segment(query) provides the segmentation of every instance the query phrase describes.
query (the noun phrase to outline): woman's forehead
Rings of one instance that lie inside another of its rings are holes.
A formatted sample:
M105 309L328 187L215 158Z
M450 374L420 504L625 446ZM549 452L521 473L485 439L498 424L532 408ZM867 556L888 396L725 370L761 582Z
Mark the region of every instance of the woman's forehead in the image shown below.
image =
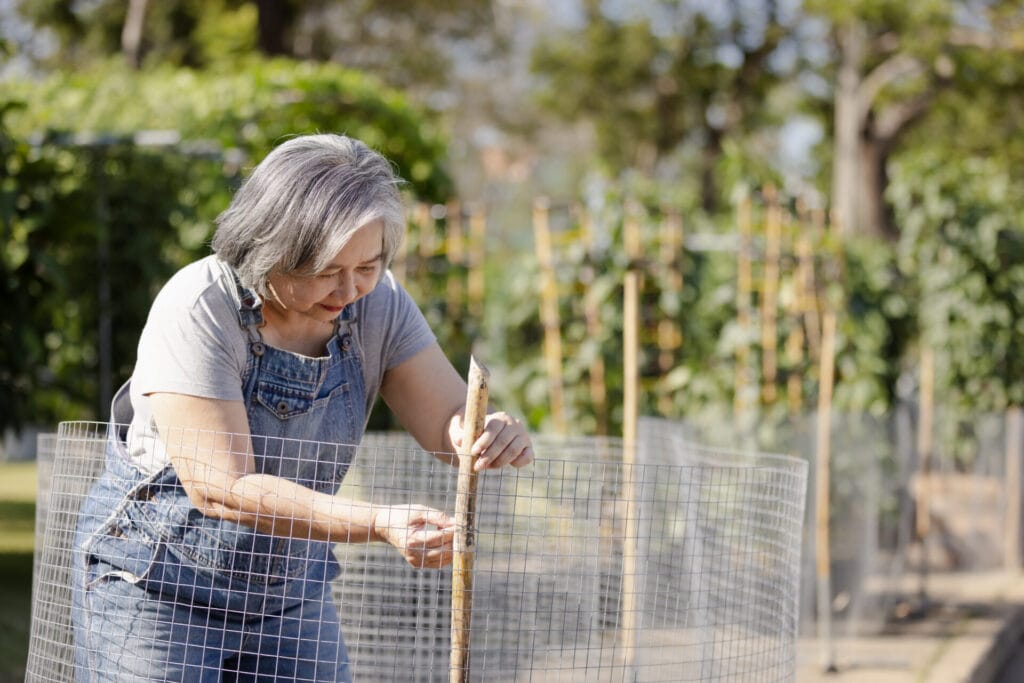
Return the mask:
M368 223L354 231L346 243L324 268L339 267L368 262L380 259L384 254L384 229L382 220L375 220Z

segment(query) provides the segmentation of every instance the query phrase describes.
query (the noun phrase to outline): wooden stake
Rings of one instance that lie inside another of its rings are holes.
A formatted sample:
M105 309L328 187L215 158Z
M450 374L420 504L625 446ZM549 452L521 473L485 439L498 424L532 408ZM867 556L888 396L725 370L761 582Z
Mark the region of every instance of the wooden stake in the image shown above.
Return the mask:
M594 356L588 369L590 398L593 413L595 417L595 431L597 435L606 435L608 431L608 412L605 362L602 353L598 352ZM592 286L594 278L593 268L589 268L585 271L587 277L584 283L587 287L583 300L583 309L586 332L590 339L600 339L604 325L601 318L600 303L597 293L599 289ZM592 255L594 248L593 228L589 212L581 206L578 211L580 227L580 238L587 255Z
M638 440L638 424L640 393L640 331L641 327L640 300L643 282L641 272L643 253L641 228L637 217L638 209L627 209L623 239L625 249L630 265L624 280L623 309L623 492L625 512L623 523L623 543L621 611L621 647L623 662L628 674L635 676L639 608L638 581L639 510L635 471Z
M682 271L683 229L682 216L676 211L668 209L662 219L660 240L659 259L666 289L677 299L681 297L684 283ZM668 373L675 367L677 353L683 342L680 322L669 317L665 317L658 321L657 336L659 352L658 361L659 369L663 376ZM674 405L673 396L667 391L662 391L658 400L659 412L665 417L673 412Z
M737 250L737 297L736 301L737 323L741 331L745 336L750 327L752 315L751 298L753 277L752 276L752 259L751 214L752 208L749 196L744 196L737 207L737 225L739 232L739 242ZM745 411L747 386L749 382L748 374L749 349L743 341L736 350L736 366L734 376L734 414L739 415Z
M536 255L540 266L541 288L541 320L544 331L544 351L546 372L548 377L551 417L555 432L564 435L567 431L563 390L562 363L562 343L557 283L553 261L553 251L549 221L549 202L543 198L539 198L534 202L533 213L533 221Z
M1007 409L1005 417L1005 436L1006 508L1004 544L1004 568L1010 572L1020 572L1021 562L1022 480L1022 444L1024 444L1024 410L1019 406L1012 406Z
M436 221L433 209L429 204L419 203L417 213L418 217L419 239L418 248L421 261L421 267L431 257L435 255L436 251L435 220Z
M829 525L830 493L830 444L831 408L834 380L834 368L836 325L836 315L827 302L822 317L822 337L815 459L815 522L818 632L822 647L823 669L828 672L836 671L834 644L832 637L831 618L832 609L830 565L831 561Z
M469 260L469 272L467 277L468 299L468 311L471 316L478 319L482 319L484 314L484 293L485 280L484 276L485 260L485 244L487 219L486 212L483 206L478 205L474 207L470 215L470 241L468 250Z
M787 386L788 401L791 414L799 415L803 408L802 381L800 368L804 360L804 351L806 345L811 367L820 353L817 343L819 332L818 327L819 323L815 298L814 255L810 237L808 233L812 228L806 219L805 213L801 213L798 225L799 234L796 239L797 265L794 275L794 290L793 313L795 325L787 353L791 372Z
M918 430L916 443L918 456L918 489L915 526L921 551L921 567L919 593L923 601L926 597L929 556L927 540L930 534L931 481L932 459L932 438L934 419L934 395L935 361L934 349L925 344L921 349L920 370Z
M458 319L459 313L465 309L462 274L461 269L466 263L461 207L458 201L450 201L446 207L445 242L445 251L448 261L454 268L449 270L455 274L448 276L446 286L446 305L448 313L450 319Z
M761 306L762 393L762 401L767 405L773 404L777 396L777 356L778 334L777 330L778 302L781 250L781 212L775 187L768 186L763 190L767 200L765 230L765 249Z
M477 495L477 474L473 468L475 458L471 453L472 446L483 431L487 411L489 371L471 356L468 377L468 386L463 439L458 453L459 467L455 512L456 524L452 578L450 683L464 683L469 681L470 669L471 610L472 604L473 567L475 553L475 518Z
M621 613L621 649L623 662L629 673L635 665L639 601L637 575L639 566L638 555L638 515L635 476L637 444L637 428L639 408L639 298L641 286L641 274L634 268L625 275L623 311L624 336L623 343L624 348L623 435L623 494L625 505L625 518L622 525L624 537L623 541Z
M813 247L810 240L805 240L799 243L800 255L800 267L803 274L804 290L808 295L807 304L804 308L805 328L810 357L814 359L820 358L821 349L819 308L815 293L820 288L815 275L815 257ZM821 210L815 210L812 214L813 237L819 244L823 237L825 229L825 213ZM827 284L827 277L825 282L821 283L823 289Z

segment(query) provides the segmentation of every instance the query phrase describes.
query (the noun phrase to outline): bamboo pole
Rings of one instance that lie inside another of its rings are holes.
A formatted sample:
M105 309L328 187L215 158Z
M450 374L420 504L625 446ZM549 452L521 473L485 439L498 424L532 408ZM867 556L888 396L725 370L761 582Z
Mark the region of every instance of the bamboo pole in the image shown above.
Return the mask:
M1004 542L1004 568L1010 572L1020 572L1021 566L1022 479L1022 445L1024 445L1024 410L1019 406L1012 406L1006 410L1005 421L1005 446L1006 502Z
M1024 445L1024 412L1019 405L1012 405L1007 411L1006 423L1007 443L1006 467L1007 477L1007 500L1005 534L1002 544L1002 564L1009 571L1021 571L1021 461L1024 456L1022 449Z
M737 295L736 299L737 323L744 337L750 328L752 316L751 304L752 282L752 230L751 213L752 209L750 197L745 195L737 205L737 224L739 232L739 242L737 250ZM738 415L744 412L746 407L746 393L749 380L748 375L749 349L744 340L736 349L736 369L734 375L734 414Z
M469 267L467 287L468 307L469 315L477 319L482 319L484 312L485 278L484 276L486 227L487 221L486 211L482 205L475 205L472 210L470 216L469 245L468 249L469 261Z
M815 528L818 636L822 647L821 652L823 671L836 672L835 648L832 634L831 561L829 523L830 499L830 447L831 409L834 381L834 368L836 325L836 316L826 300L822 316L822 340L817 418L815 461Z
M606 368L603 355L599 350L592 358L588 371L590 401L595 418L595 431L597 435L606 435L608 431L608 408L607 401ZM598 288L590 286L584 294L583 305L585 328L590 339L600 339L603 327L598 296ZM585 251L588 255L592 254L594 247L593 227L589 212L580 206L577 211L580 224L580 236ZM588 268L588 284L592 284L594 277L593 268Z
M765 249L760 321L761 326L762 374L761 398L766 405L774 403L777 397L776 383L778 364L777 354L778 340L778 295L780 274L782 217L777 192L773 186L766 186L763 191L767 202L765 224Z
M802 368L804 363L805 341L802 319L806 296L800 264L798 260L792 275L792 291L788 307L788 314L792 326L786 340L784 349L788 372L786 383L786 397L789 414L794 417L799 416L803 410ZM799 243L807 238L801 234L797 239L797 253L801 248Z
M683 235L683 224L681 215L675 211L667 211L661 222L659 257L666 288L677 300L681 297L683 286L682 261ZM671 371L675 364L677 351L682 346L683 340L680 324L667 316L658 321L657 338L659 351L658 364L660 372L664 375ZM662 391L658 400L659 412L663 415L670 415L674 406L671 394L666 391Z
M549 203L546 198L538 198L533 205L533 222L536 254L540 267L541 289L541 320L544 331L544 351L546 372L548 377L550 409L554 432L564 435L567 431L564 402L562 368L562 345L557 282L554 270L552 241L549 224Z
M797 260L796 270L794 274L794 307L793 311L796 323L787 353L792 370L787 385L787 397L790 413L794 415L800 414L803 409L802 373L795 370L804 360L805 347L811 362L820 354L820 343L817 342L819 321L814 293L816 289L813 247L809 233L812 229L818 234L817 225L808 223L805 211L801 204L798 212L799 220L797 224L798 232L795 245Z
M918 426L916 443L918 456L918 492L916 506L915 526L921 553L919 594L922 598L922 602L926 600L929 557L928 540L931 524L930 511L932 457L933 441L935 360L934 350L926 344L922 347L920 362L919 407Z
M642 254L642 239L636 211L627 209L623 230L624 247L630 265L624 279L623 308L623 493L625 505L625 517L623 525L623 545L620 644L624 666L628 672L635 672L639 611L638 580L639 560L638 553L639 521L636 480L640 378L639 360L640 354L640 295L642 288L642 275L640 269Z
M625 502L625 517L623 525L623 542L620 646L624 665L628 671L634 670L637 644L638 608L639 603L637 574L639 566L638 549L638 510L635 478L639 392L639 296L641 285L641 274L632 268L625 276L623 310L624 385L623 404L623 494Z
M458 454L459 466L455 513L456 531L454 542L451 631L450 683L464 683L470 680L470 655L473 570L476 543L475 518L477 499L477 474L473 467L475 458L472 454L472 446L483 431L487 408L489 371L471 356L468 377L466 410L464 418L464 431Z
M417 206L408 206L405 213L406 225L406 237L400 247L396 252L389 266L392 273L399 282L403 284L407 284L407 275L409 260L409 256L408 251L411 247L412 240L411 237L413 233L417 228Z
M427 204L422 203L418 205L417 213L419 229L419 238L418 249L421 262L421 268L428 259L435 255L436 251L435 223L436 217L434 208Z
M808 294L807 305L805 309L805 328L810 356L814 358L820 358L821 352L821 324L818 303L814 294L819 287L815 277L815 256L809 239L803 245L803 250L800 257L801 267L804 274L805 290ZM825 231L825 211L816 209L812 214L812 220L813 236L820 241Z
M446 309L451 320L458 320L459 312L465 310L461 267L466 264L464 237L460 202L452 200L446 206L445 241L445 251L449 264L453 266L454 275L449 274L446 285Z

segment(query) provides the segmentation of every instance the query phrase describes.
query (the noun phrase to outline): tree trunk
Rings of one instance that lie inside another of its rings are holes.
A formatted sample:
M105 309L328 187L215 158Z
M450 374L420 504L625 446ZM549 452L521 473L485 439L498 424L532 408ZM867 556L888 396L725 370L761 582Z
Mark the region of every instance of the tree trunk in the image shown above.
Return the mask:
M854 207L854 227L857 233L877 237L892 238L896 237L889 208L884 196L888 181L886 166L888 159L887 144L869 133L861 137L858 153L859 158L858 165L859 178L857 183L858 197Z
M860 229L857 208L861 200L861 185L862 177L860 144L863 130L861 93L862 67L866 39L863 26L855 20L838 28L836 37L839 54L839 63L834 96L834 141L832 181L832 222L842 234L854 234Z
M703 149L701 157L701 200L702 208L709 213L715 211L718 205L718 188L715 175L715 168L722 155L723 143L723 132L712 127L708 127L708 140Z
M148 7L148 0L129 0L121 37L122 53L130 66L135 69L140 69L142 61L142 40L144 32L145 19Z
M289 0L256 0L258 12L258 45L261 52L265 55L271 56L292 54L286 46L286 38L295 18L295 12Z

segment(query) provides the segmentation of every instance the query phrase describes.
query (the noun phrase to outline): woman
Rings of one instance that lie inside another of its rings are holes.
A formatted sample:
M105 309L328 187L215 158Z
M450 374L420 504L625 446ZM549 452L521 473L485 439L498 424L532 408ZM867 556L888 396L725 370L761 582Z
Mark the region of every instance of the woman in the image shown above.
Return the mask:
M388 161L356 140L334 134L294 138L275 149L258 165L219 218L211 255L182 269L160 290L142 333L134 375L113 400L112 424L123 425L108 443L106 469L82 507L76 539L73 579L76 666L81 680L351 680L347 658L328 584L339 571L330 544L385 541L415 567L442 567L452 562L453 522L444 512L418 505L383 506L335 497L378 392L425 451L449 454L460 446L466 386L440 349L418 309L386 268L401 242L405 225L397 180ZM484 432L472 446L478 469L526 466L534 457L523 423L498 411L487 416Z

